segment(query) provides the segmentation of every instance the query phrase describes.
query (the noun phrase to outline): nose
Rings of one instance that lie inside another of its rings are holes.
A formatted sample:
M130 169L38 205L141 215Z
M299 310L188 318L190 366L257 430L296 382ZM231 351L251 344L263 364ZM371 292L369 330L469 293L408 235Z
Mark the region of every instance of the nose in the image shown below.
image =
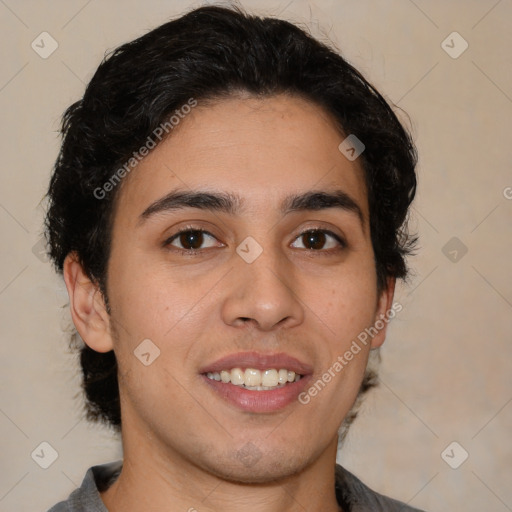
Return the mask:
M237 255L234 256L235 266L228 275L230 280L229 291L222 304L222 319L228 325L237 327L249 324L262 331L269 331L286 327L290 328L301 324L304 319L304 309L299 297L293 267L289 261L276 250L264 249L258 258L250 264Z

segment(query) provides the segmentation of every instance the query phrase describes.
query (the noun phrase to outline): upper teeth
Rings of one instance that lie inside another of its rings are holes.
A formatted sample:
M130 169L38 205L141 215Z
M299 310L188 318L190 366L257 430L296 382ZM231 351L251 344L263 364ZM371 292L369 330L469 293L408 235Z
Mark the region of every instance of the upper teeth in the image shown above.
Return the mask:
M223 370L220 372L208 372L207 377L211 379L240 386L244 385L247 387L274 387L299 380L301 376L293 371L285 369L269 369L262 371L252 368L242 369L237 367L230 370Z

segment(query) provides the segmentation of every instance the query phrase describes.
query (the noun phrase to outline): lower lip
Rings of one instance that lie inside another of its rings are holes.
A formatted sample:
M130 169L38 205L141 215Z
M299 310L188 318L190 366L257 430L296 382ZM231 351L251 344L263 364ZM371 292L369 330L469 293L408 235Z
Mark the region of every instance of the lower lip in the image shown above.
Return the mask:
M201 375L212 390L230 403L245 411L260 413L272 412L280 410L291 404L294 401L298 403L298 396L305 388L310 377L309 375L301 377L299 381L292 382L273 390L251 390L229 383L213 380L204 375Z

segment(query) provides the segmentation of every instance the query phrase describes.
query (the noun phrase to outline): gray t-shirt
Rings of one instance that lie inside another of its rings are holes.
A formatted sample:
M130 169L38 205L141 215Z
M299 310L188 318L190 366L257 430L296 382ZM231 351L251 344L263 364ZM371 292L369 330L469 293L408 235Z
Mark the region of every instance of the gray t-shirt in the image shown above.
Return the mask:
M335 471L336 477L335 491L337 500L344 512L423 512L405 504L372 491L356 477L341 466L337 464ZM106 464L89 468L80 487L73 491L67 500L59 503L53 507L47 512L108 512L100 496L100 492L106 490L118 477L122 468L122 460Z

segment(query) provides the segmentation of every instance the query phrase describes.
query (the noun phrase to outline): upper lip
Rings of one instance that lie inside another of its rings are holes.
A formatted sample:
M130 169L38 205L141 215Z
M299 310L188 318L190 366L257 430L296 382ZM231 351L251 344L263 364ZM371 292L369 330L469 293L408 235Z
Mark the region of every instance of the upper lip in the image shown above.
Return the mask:
M297 374L304 375L312 373L312 367L296 358L284 353L265 354L252 351L253 352L244 352L228 355L206 365L200 369L200 373L217 372L234 368L251 368L258 369L262 371L268 369L285 369L294 371Z

